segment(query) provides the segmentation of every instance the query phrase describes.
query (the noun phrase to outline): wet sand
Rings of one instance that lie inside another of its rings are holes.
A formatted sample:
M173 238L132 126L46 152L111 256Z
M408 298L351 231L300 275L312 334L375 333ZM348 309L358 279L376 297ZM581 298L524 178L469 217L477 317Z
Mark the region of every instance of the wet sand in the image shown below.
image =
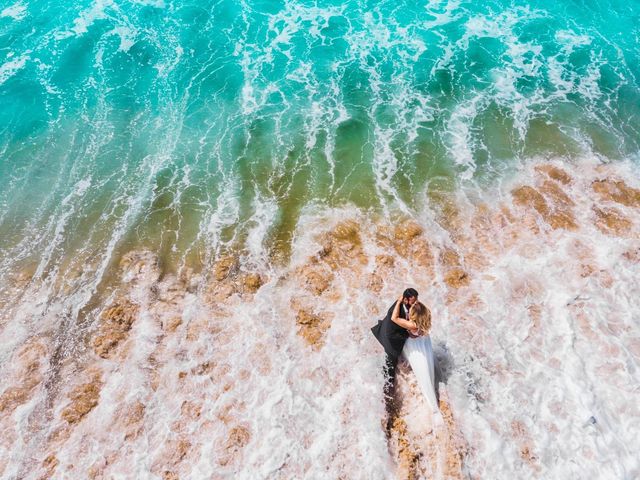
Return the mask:
M640 418L636 390L640 353L640 328L637 323L640 263L640 188L628 165L536 163L493 192L474 196L462 192L433 195L423 216L395 216L392 222L351 207L302 215L286 260L260 266L240 250L219 254L209 269L165 271L156 252L132 250L119 257L107 286L80 315L63 302L47 296L51 285L33 281L28 267L9 280L13 295L3 299L0 411L0 475L7 478L109 478L113 476L175 478L559 478L593 474L603 479L639 475L636 433ZM440 402L444 423L437 425L427 416L409 366L401 365L397 401L400 406L389 438L386 434L382 382L383 353L368 329L407 286L415 287L434 313L432 337L444 369ZM74 279L66 278L72 296ZM94 267L87 263L80 276Z

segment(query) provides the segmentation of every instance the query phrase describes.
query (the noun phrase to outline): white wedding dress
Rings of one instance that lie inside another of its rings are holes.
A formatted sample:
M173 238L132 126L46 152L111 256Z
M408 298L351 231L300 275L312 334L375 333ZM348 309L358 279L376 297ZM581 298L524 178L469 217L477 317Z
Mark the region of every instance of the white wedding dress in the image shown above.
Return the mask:
M436 398L435 379L435 362L431 340L429 335L414 338L410 337L405 342L402 353L408 361L417 379L420 388L426 401L434 413L439 412L438 402Z

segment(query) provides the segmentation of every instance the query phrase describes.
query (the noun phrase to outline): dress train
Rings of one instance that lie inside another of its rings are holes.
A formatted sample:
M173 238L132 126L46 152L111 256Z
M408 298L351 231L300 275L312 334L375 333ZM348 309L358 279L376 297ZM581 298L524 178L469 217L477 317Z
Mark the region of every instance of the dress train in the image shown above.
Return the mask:
M439 413L438 401L436 397L435 380L435 363L432 345L430 336L426 335L415 338L408 338L404 345L402 353L408 361L417 379L420 388L425 398L433 413Z

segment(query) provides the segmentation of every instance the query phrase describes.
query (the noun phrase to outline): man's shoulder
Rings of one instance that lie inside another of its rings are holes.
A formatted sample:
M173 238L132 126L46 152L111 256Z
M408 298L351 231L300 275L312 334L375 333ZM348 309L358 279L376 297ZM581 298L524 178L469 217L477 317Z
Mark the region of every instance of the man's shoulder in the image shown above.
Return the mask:
M393 302L391 306L389 307L385 316L384 319L390 321L391 319L392 314L395 307L396 302Z

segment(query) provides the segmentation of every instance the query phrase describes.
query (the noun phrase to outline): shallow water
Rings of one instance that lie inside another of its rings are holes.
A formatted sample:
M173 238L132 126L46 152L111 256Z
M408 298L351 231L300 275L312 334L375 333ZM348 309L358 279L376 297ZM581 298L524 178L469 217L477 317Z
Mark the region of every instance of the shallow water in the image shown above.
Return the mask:
M640 111L638 7L620 2L431 2L424 4L381 2L131 2L100 1L65 4L20 1L0 6L0 368L2 372L0 474L6 478L73 477L391 478L395 477L514 478L634 478L640 471L637 458L639 325L638 320L638 147ZM433 338L448 372L443 391L448 422L436 428L423 415L409 369L402 374L400 421L388 440L382 427L381 353L368 329L404 287L414 285L434 312Z

